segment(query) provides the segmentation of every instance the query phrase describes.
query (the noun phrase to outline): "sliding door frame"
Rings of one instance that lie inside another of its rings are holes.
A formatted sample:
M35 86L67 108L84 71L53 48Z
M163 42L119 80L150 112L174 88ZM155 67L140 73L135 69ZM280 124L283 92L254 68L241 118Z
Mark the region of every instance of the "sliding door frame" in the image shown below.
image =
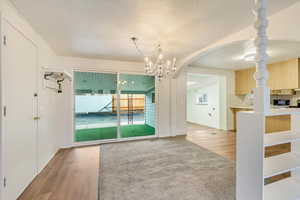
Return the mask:
M159 88L157 87L158 83L156 77L155 80L155 105L155 133L154 135L146 136L141 136L125 138L121 138L120 136L121 132L120 128L121 124L120 117L120 89L119 84L120 76L121 74L138 75L148 75L144 73L139 72L123 71L125 72L119 71L115 71L101 70L95 69L87 70L77 69L73 69L73 79L71 101L72 101L71 106L72 104L72 128L73 126L72 135L72 147L85 146L101 144L110 143L121 142L137 140L142 140L149 139L158 138L159 133L158 124L158 113L159 105L158 107L159 92ZM117 126L117 138L113 139L107 139L91 141L81 142L76 142L75 139L76 128L75 117L75 75L74 77L75 72L84 72L97 73L112 74L116 74L117 76L117 117L118 121Z
M120 79L120 75L121 74L117 73L117 93L116 91L117 97L117 122L118 120L117 127L117 138L115 139L120 139L121 137L121 132L120 128L121 124L120 111L120 85L119 83Z

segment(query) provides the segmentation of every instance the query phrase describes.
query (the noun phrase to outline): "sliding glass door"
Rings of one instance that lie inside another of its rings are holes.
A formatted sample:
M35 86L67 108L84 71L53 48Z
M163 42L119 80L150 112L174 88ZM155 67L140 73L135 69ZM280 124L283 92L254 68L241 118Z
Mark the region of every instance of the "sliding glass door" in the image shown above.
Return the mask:
M155 80L153 76L138 75L126 74L120 74L119 80L120 84L120 107L121 121L120 134L122 138L135 137L144 136L155 135L155 104L154 100L155 88Z
M120 114L121 118L120 135L123 138L144 136L155 135L155 103L154 99L155 89L155 80L153 76L139 75L124 74L120 74L119 80L120 84Z
M117 74L100 73L82 72L75 72L75 81L74 85L75 91L75 142L83 142L96 140L111 139L116 139L118 131L117 132L118 122L117 105L115 104L117 97Z
M75 72L74 76L75 112L75 142L85 142L98 140L119 139L155 135L155 80L154 76L124 74L102 73L86 72Z

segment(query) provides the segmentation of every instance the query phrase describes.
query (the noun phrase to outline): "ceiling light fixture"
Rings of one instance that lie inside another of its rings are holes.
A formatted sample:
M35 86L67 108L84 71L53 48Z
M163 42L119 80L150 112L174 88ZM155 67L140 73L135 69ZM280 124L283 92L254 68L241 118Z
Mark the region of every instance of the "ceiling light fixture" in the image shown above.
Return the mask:
M195 85L197 82L193 81L188 81L187 84L187 86Z
M244 60L248 62L253 62L255 59L256 54L254 53L247 53L249 54L245 54L243 57Z
M247 52L244 56L243 54L243 60L247 62L254 62L255 61L256 53L250 52L248 54ZM271 55L271 53L272 52L268 51L268 55Z
M255 61L256 53L257 55L256 50L254 45L254 41L253 40L249 40L246 44L245 54L241 57L244 61L249 62L253 62ZM272 52L269 49L267 52L268 55L271 55Z
M131 39L135 46L137 50L141 55L142 56L145 64L145 72L148 74L156 76L159 81L177 71L176 64L176 58L174 57L171 59L165 59L165 57L163 53L160 43L157 47L157 51L155 55L147 56L145 56L143 52L140 49L137 44L137 40L139 40L135 37L132 37Z

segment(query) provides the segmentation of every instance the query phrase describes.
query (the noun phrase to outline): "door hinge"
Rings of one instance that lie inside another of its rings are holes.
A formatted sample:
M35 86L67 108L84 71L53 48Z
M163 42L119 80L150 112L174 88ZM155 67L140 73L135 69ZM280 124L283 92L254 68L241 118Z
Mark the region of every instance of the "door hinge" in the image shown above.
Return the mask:
M7 113L7 109L5 105L3 108L3 113L4 117L5 117Z
M3 44L6 45L7 43L7 39L5 35L3 37Z
M4 177L3 181L3 185L5 188L7 184L6 177Z

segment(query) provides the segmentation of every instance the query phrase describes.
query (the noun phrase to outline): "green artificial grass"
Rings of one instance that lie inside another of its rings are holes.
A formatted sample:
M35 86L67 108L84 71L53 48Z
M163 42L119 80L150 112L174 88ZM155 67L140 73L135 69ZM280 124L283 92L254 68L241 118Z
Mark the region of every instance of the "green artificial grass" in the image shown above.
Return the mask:
M155 128L152 127L148 125L144 124L145 125L132 125L122 126L120 127L121 135L122 138L132 137L143 136L154 135L155 133Z
M95 140L112 139L117 138L117 128L115 127L109 127L107 128L98 128L84 129L76 130L75 136L75 140L76 142L91 141Z
M98 128L86 129L76 130L75 136L75 140L76 142L80 142L98 140L109 139L113 139L117 138L117 128L115 127L109 127L105 128ZM143 136L154 135L155 133L155 128L152 127L148 125L144 124L145 125L130 125L122 126L120 127L121 135L122 138L132 137Z

